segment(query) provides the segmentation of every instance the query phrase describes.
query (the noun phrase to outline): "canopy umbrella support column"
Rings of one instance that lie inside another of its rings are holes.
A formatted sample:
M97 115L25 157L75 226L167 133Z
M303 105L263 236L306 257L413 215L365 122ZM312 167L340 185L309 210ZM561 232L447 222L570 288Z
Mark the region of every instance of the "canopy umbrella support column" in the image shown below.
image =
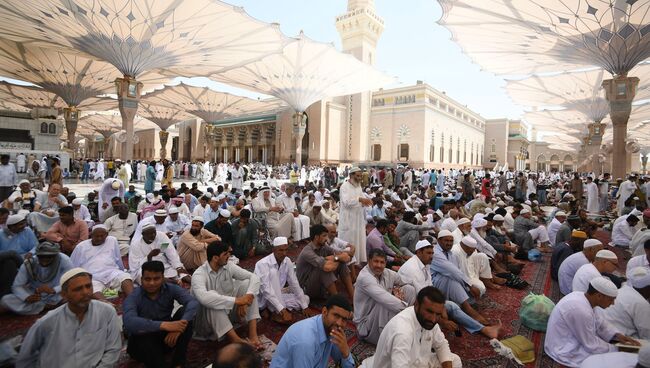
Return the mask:
M170 133L165 130L161 130L160 132L159 130L159 140L161 145L160 152L160 160L162 160L166 159L167 152L166 148L168 140L169 134Z
M293 116L293 137L295 141L295 161L298 167L302 167L302 141L304 137L306 130L307 119L308 119L306 112L297 112Z
M73 159L76 151L76 137L75 137L78 125L79 116L79 112L76 107L64 107L64 117L65 123L68 139L68 148L73 154Z
M631 112L631 105L636 93L637 86L639 82L639 78L633 77L627 77L627 75L622 75L602 82L606 93L606 97L610 104L610 117L612 121L613 133L612 174L614 178L624 178L629 169L627 163L626 151L627 125Z
M122 129L126 131L126 139L122 145L122 150L121 155L123 160L131 160L133 157L133 148L134 144L133 140L134 130L134 119L138 109L138 105L141 95L143 84L137 81L135 78L125 75L124 78L117 78L115 82L118 98L118 104L122 119Z

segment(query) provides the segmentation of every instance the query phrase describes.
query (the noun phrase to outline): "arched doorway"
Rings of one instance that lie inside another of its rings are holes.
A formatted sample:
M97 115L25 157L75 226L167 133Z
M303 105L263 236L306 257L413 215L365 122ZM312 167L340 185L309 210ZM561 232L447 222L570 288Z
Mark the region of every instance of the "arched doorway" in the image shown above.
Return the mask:
M566 172L573 171L573 157L570 155L566 155L564 158L563 167L564 165L563 170Z
M183 156L184 160L190 161L191 159L192 134L193 136L192 128L188 127L186 130L186 136L184 137L183 144Z
M546 159L544 155L542 154L540 154L537 158L536 160L537 164L537 171L546 171Z
M550 161L550 168L549 168L551 172L556 172L560 170L560 159L558 155L552 155Z

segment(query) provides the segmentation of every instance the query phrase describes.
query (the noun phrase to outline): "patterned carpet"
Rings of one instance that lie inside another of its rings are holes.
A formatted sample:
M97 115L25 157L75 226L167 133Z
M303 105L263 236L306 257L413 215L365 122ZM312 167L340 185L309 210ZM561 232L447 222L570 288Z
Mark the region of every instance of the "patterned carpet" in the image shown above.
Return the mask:
M504 337L522 335L534 342L536 349L536 361L525 366L531 368L555 368L562 367L543 354L544 334L533 331L522 325L518 317L518 311L521 299L530 292L538 294L543 293L556 302L560 297L558 284L550 279L550 256L544 256L543 261L538 263L528 263L522 272L521 277L530 283L531 287L521 291L507 288L497 291L489 290L486 295L478 304L479 311L492 321L501 320L504 327ZM519 366L499 356L492 349L487 338L480 335L471 335L463 330L462 337L457 337L452 333L446 333L452 350L462 358L464 367L475 368L514 368ZM212 362L223 343L192 341L188 349L188 367L204 367ZM24 335L39 316L18 316L7 314L0 316L0 341L19 335ZM352 352L359 362L374 353L375 347L358 340L354 326L350 323L346 331ZM263 319L258 326L259 334L265 336L271 341L277 344L286 330L285 326ZM142 366L129 359L124 346L119 367L138 367ZM239 262L242 267L252 270L256 261L262 257L255 257ZM318 313L324 301L314 301L309 311ZM614 249L621 259L620 269L624 271L628 259L623 259L623 251ZM290 249L289 255L291 259L295 260L303 246ZM606 244L610 234L601 231L597 236ZM122 298L118 298L112 301L117 304L120 314ZM237 329L245 336L245 327ZM305 316L295 314L296 319L301 319Z

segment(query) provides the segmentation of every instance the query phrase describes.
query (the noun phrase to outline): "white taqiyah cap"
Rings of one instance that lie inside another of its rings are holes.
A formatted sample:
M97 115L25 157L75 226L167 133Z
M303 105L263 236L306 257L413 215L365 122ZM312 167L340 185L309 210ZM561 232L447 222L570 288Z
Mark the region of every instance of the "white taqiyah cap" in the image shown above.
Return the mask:
M219 194L216 198L217 201L220 201L226 199L226 195L223 194Z
M530 200L526 200L524 203L524 204L529 205L531 205L532 204Z
M120 183L121 185L120 181L116 180L114 180L111 184L111 188L115 190L118 190L120 187Z
M7 226L14 225L24 220L25 220L25 216L24 216L21 214L13 214L15 215L11 215L8 217L6 222Z
M288 239L285 237L280 236L273 239L273 246L275 247L288 244Z
M463 217L456 221L456 225L459 226L472 222L467 218Z
M505 221L504 217L502 215L498 214L493 217L493 221Z
M627 273L628 281L633 287L639 289L644 288L650 285L650 270L646 267L635 267Z
M28 181L30 180L25 179L22 179L19 183L18 185L27 184L31 183Z
M150 223L145 225L142 228L142 232L144 232L146 230L152 229L156 229L156 226L154 224Z
M505 202L501 201L499 201L498 203L497 201L497 206L501 207L505 207L506 206Z
M202 223L204 223L204 218L201 216L194 216L192 219L192 221L198 221Z
M154 212L154 216L163 217L167 216L167 211L163 209L159 209Z
M75 198L72 202L73 205L81 205L82 203L82 199L80 198Z
M568 215L563 211L558 211L555 215L555 217L565 217Z
M483 218L478 218L472 221L472 227L475 228L480 228L486 226L488 223L488 221Z
M602 242L596 239L588 239L584 241L583 248L588 248L597 246L602 245Z
M437 238L439 239L445 237L453 237L453 234L448 230L441 230L438 234Z
M596 253L596 258L608 259L612 260L616 260L618 259L615 253L609 250L602 249L604 250L601 250Z
M466 236L462 238L461 243L471 248L476 248L477 244L477 241L473 238L470 236Z
M146 198L150 201L154 199L154 194L152 193L147 193L146 196Z
M225 209L222 209L218 211L220 216L225 218L229 218L231 215L230 211L229 211Z
M445 217L444 216L443 212L439 209L435 211L435 214L439 216L441 218Z
M167 212L170 214L177 214L179 213L179 209L176 207L170 207L169 211Z
M433 245L428 241L426 240L421 240L417 242L415 246L415 251L416 251L423 248L428 247Z
M522 215L530 213L531 212L527 209L525 208L520 211L520 215Z
M486 214L491 214L489 213L493 212L492 208L488 207L487 206L484 210L485 215Z
M602 276L600 276L595 278L590 281L590 285L595 289L602 294L615 298L618 294L618 290L615 284L609 279Z
M644 367L650 367L650 344L644 344L639 351L638 356L638 364Z
M100 230L102 229L108 232L108 227L102 224L97 224L92 227L92 231L90 232L94 232L96 230Z
M83 268L79 267L77 267L69 270L62 275L60 279L59 286L63 286L67 281L76 276L83 273L89 273L88 271Z

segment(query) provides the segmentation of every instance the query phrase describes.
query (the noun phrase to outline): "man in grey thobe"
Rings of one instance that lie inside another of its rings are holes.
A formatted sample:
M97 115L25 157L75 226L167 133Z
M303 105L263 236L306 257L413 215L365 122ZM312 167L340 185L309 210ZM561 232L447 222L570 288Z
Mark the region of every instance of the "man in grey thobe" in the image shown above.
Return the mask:
M353 320L357 328L360 338L372 344L376 344L384 327L390 319L407 307L413 304L416 296L415 287L404 283L398 273L385 268L387 259L385 252L380 249L372 249L368 255L368 263L360 272L355 284L354 303L355 307Z
M241 268L228 260L232 251L229 245L218 242L212 242L207 249L207 261L195 271L192 277L192 294L199 301L200 305L194 324L195 338L207 340L215 340L227 335L231 342L243 342L232 327L232 322L238 318L247 322L249 330L249 342L256 346L260 345L257 333L257 321L260 317L258 304L256 296L259 292L260 280L258 276Z

